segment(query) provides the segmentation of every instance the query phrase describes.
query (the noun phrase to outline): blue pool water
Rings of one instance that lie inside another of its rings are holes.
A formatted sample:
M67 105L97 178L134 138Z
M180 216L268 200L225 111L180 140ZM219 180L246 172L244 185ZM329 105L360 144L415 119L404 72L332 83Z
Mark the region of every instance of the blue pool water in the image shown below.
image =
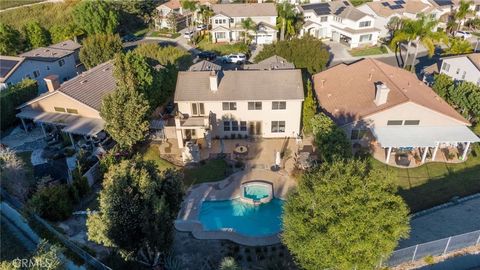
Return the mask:
M244 203L237 199L224 201L206 201L202 203L200 214L200 220L206 231L213 231L231 228L237 233L248 236L266 236L275 234L281 231L281 220L283 200L273 198L269 203L261 204L257 206L248 203Z
M270 195L270 192L268 187L264 185L258 185L252 184L244 187L244 197L247 198L257 201L261 199L266 198Z

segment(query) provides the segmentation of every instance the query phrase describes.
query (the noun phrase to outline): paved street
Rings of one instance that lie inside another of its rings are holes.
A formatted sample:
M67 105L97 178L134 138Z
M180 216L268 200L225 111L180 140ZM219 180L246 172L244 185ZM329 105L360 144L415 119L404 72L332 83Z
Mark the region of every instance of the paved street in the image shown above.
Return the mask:
M417 269L418 270L476 270L480 269L480 254L470 255L459 256L452 258L437 264L425 266Z
M403 248L427 242L444 238L477 230L480 230L480 197L479 197L460 203L456 205L434 211L425 215L415 218L411 220L411 229L410 238L399 243L399 248Z

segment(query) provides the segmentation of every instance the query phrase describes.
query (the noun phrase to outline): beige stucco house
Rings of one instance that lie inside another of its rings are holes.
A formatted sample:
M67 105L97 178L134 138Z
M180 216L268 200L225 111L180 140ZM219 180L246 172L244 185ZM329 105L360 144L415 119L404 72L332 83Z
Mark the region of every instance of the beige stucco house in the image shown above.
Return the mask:
M18 107L20 111L17 115L25 126L26 121L31 121L40 125L45 134L45 125L49 125L57 127L63 132L68 133L73 142L73 135L78 135L88 137L96 137L103 131L104 125L104 121L99 114L103 96L114 91L116 85L113 73L113 66L112 62L106 62L91 69L62 84L61 85L58 76L46 76L45 81L48 89L47 93L41 95L36 98L25 103Z
M414 74L373 59L364 59L349 65L341 64L314 75L314 88L322 110L344 129L352 142L368 146L378 147L385 150L384 161L389 164L391 156L398 152L415 149L421 153L421 163L429 160L434 161L440 148L456 147L461 154L461 159L465 159L471 144L480 140L468 127L470 123L450 106L430 88L418 79Z
M248 136L268 138L276 138L295 137L300 134L301 109L304 98L301 70L291 69L289 70L247 70L225 71L220 70L179 72L174 99L178 109L178 113L175 122L176 136L179 148L183 148L186 142L193 139L212 138L244 138Z

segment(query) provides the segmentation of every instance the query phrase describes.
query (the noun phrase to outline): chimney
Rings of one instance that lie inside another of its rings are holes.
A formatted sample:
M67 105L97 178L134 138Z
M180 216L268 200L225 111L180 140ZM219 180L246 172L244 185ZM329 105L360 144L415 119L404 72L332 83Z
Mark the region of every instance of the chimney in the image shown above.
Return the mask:
M210 85L210 89L212 92L216 92L218 89L218 75L213 69L210 73L209 77Z
M380 82L381 83L376 84L375 100L374 101L377 106L379 106L385 104L387 101L390 90L385 84Z
M60 86L59 78L58 75L49 75L45 77L44 80L45 81L47 86L48 92L52 92L59 88Z

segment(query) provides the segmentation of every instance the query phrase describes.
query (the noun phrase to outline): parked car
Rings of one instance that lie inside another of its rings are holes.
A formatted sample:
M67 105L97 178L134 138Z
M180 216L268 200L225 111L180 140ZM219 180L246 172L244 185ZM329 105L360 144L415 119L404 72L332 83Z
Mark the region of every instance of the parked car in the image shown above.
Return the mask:
M456 37L458 37L464 39L468 39L472 37L472 34L470 32L462 31L456 31L454 35Z
M138 39L135 35L131 34L128 34L122 37L122 42L132 42L137 40Z
M200 24L196 26L196 30L199 31L201 31L207 29L206 25L202 24Z
M195 30L188 30L184 33L184 37L187 39L190 39L194 36L195 32Z
M239 53L235 54L230 54L226 56L223 58L224 62L229 63L234 63L238 64L245 63L246 61L246 55L242 53Z
M198 58L204 60L209 60L209 61L213 60L218 56L213 52L207 51L203 51L198 54Z

